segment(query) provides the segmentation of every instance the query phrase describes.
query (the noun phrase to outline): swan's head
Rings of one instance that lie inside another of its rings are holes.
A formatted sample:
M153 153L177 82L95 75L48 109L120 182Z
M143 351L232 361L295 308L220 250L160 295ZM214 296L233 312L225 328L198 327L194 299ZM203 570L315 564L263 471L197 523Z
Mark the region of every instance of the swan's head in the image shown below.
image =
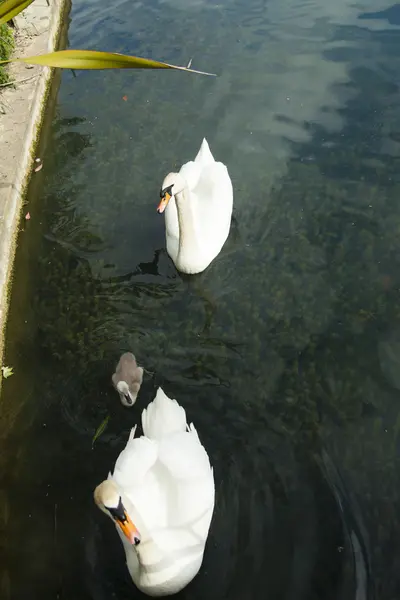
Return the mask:
M157 209L158 213L163 213L167 206L171 198L175 195L183 191L186 185L186 183L182 176L178 173L169 173L165 178L161 187L160 194L160 202Z
M133 393L129 388L128 383L122 380L117 383L116 388L119 394L121 402L124 406L131 407L135 404L137 397L137 393Z
M100 509L111 518L120 530L130 542L133 545L137 546L141 540L140 534L130 518L123 504L122 499L117 486L113 480L109 479L102 482L94 491L94 498L95 502Z

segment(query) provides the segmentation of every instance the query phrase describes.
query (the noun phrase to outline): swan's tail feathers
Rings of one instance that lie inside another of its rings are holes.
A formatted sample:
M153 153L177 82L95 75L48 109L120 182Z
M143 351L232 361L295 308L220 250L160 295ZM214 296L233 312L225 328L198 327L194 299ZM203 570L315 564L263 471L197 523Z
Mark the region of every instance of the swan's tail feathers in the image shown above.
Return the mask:
M168 397L161 388L158 388L155 399L149 404L147 408L142 411L142 426L144 435L152 440L160 440L165 437L177 433L186 431L187 426L185 409L179 405L177 401Z
M195 162L199 162L204 166L215 162L215 160L212 154L206 138L204 138L195 160Z

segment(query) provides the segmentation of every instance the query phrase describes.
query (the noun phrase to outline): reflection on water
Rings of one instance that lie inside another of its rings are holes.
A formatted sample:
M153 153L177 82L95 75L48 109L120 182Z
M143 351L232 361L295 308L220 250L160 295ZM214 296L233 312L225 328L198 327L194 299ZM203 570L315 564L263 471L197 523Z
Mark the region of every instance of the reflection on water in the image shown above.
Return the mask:
M64 73L50 142L29 200L30 219L21 232L9 327L6 362L16 374L5 382L1 406L0 524L1 532L0 598L99 600L139 596L129 579L120 542L109 522L94 507L91 492L112 466L134 424L160 384L186 407L214 464L217 492L216 508L202 571L180 598L284 598L288 600L394 600L398 594L399 506L399 351L400 220L399 195L400 117L398 94L399 51L398 8L379 0L333 2L260 0L153 0L142 2L92 0L73 4L70 46L129 52L183 65L193 56L193 67L219 73L218 79L163 72ZM166 173L194 156L205 134L216 157L228 165L235 188L235 219L229 241L207 272L193 278L179 275L165 252L164 221L155 213L159 186ZM124 411L109 381L120 351L133 350L148 371L136 406ZM109 427L91 450L93 434L108 413Z

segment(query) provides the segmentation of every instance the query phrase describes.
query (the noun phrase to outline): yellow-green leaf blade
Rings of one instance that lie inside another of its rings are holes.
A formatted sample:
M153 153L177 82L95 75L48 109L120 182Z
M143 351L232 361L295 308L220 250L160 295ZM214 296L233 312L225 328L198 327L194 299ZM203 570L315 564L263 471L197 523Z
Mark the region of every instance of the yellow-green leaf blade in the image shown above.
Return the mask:
M172 65L162 62L123 54L89 50L63 50L52 53L28 57L14 58L8 61L0 61L1 62L23 62L29 64L36 64L51 67L70 69L100 70L101 69L130 69L134 68L149 69L176 69L199 74L212 75L212 74L194 70L179 66Z
M107 415L97 429L92 440L92 450L96 441L102 434L105 430L108 424L109 418L110 420L110 415Z
M11 19L22 11L34 1L32 0L5 0L4 2L0 2L0 25L1 25L11 20Z

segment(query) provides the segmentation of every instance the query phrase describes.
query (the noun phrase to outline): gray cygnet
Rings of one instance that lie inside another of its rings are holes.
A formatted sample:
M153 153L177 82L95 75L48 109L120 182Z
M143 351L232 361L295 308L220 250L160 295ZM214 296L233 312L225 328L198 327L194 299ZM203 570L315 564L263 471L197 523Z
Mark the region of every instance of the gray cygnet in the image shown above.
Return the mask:
M127 352L122 354L116 368L115 372L112 376L112 381L113 385L119 394L121 402L124 406L131 407L135 404L143 379L143 367L138 366L134 354Z

